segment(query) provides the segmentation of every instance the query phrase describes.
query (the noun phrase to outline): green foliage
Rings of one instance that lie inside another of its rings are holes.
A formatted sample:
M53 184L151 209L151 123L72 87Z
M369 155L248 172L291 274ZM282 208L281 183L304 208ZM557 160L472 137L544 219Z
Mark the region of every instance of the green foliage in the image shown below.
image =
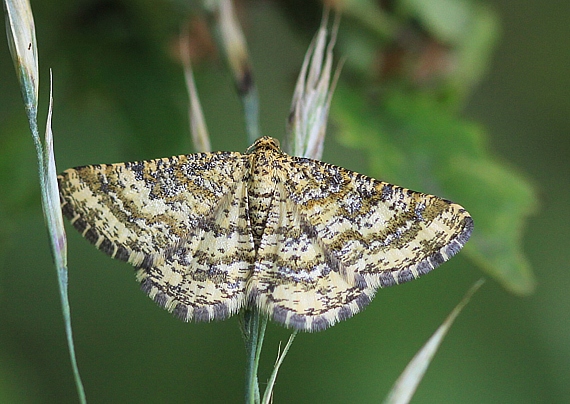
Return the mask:
M497 14L489 7L482 3L464 0L402 0L382 9L376 2L344 1L347 5L345 19L339 42L341 52L346 58L347 66L356 72L356 77L365 78L368 82L380 79L383 83L400 82L417 86L436 94L456 108L470 95L471 90L481 79L486 71L498 37L499 26Z

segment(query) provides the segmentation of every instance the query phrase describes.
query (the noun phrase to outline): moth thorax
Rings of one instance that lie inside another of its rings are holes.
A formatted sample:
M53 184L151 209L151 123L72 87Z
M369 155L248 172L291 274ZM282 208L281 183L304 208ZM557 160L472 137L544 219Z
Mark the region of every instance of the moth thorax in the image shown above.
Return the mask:
M276 184L274 180L273 159L270 153L256 153L253 159L252 170L248 185L248 195L249 213L253 236L256 249L259 247L259 242L265 230L267 229L271 211L276 211L271 207L277 201L274 201L275 197Z

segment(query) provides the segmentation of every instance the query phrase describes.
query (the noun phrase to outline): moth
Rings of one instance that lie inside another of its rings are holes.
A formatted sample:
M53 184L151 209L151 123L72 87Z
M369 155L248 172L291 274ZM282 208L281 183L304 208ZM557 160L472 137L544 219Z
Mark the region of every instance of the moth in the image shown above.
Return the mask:
M145 161L79 167L66 170L58 178L63 213L84 237L109 256L132 264L143 290L161 306L185 321L205 321L224 319L247 307L256 307L275 321L291 328L308 331L322 330L359 312L371 301L377 289L409 281L427 273L456 254L468 240L473 228L472 218L462 206L435 196L412 191L319 161L287 155L281 151L278 140L262 136L243 154L236 152L199 153Z

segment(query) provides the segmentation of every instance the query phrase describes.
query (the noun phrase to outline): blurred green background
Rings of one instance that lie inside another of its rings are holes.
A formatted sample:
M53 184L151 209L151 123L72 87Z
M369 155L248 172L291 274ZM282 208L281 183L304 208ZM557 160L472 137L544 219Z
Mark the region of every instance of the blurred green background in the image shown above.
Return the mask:
M570 3L502 0L491 3L499 20L500 34L482 82L452 105L462 106L457 115L486 129L489 153L535 187L539 201L536 213L525 222L521 244L537 280L535 293L526 297L514 296L490 278L460 316L434 360L416 394L415 402L508 403L567 402L570 395L570 244L570 182L568 158L570 154L570 29ZM87 164L152 158L192 152L188 133L186 95L182 73L174 55L178 31L197 11L180 1L91 0L33 2L40 58L42 112L47 108L48 68L54 69L54 131L58 169ZM89 402L162 402L219 403L242 402L245 356L237 319L208 324L184 324L174 318L139 291L130 266L104 257L69 227L69 291L78 361ZM0 403L77 403L63 326L55 271L52 264L39 201L35 155L6 41L0 41ZM483 272L463 253L419 281L380 291L366 311L324 332L298 336L281 370L275 390L275 402L380 402L410 359ZM311 37L319 25L319 3L250 1L239 3L238 11L247 37L261 101L261 127L264 134L282 138L295 81ZM247 146L240 106L230 76L198 23L194 24L196 80L215 150L244 150ZM363 152L348 147L338 134L343 125L333 117L323 160L372 175ZM358 33L358 19L348 17L342 23L347 29L338 51L351 59L343 72L355 88L370 78L358 77L358 46L350 46L350 34ZM266 335L260 375L264 381L272 367L280 341L286 341L289 331L270 323Z

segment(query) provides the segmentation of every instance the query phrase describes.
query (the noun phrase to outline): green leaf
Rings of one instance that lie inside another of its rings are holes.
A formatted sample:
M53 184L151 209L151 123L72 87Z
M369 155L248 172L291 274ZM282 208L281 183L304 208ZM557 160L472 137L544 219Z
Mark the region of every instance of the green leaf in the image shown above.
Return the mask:
M453 43L464 36L469 28L472 18L472 9L473 5L470 1L464 0L403 0L400 5L410 17L418 19L427 29L431 33L436 35L441 41Z
M494 9L483 3L470 0L403 0L391 7L385 8L374 2L358 2L354 0L344 0L348 24L344 25L338 42L347 61L346 68L363 77L387 80L403 80L412 86L435 92L457 107L470 93L474 85L479 82L487 70L500 30L499 18ZM372 29L373 26L385 27L383 30ZM383 17L378 19L373 16Z
M522 251L521 238L526 218L534 211L537 203L533 188L521 175L492 156L487 149L484 131L477 125L460 119L451 111L442 107L434 99L419 93L405 93L395 90L385 92L382 100L374 105L365 102L357 92L339 84L333 105L333 116L339 128L340 141L350 147L361 149L368 155L371 176L413 189L447 198L464 206L474 218L475 229L472 237L464 249L465 253L508 290L514 293L523 295L533 292L535 282L530 266Z
M460 42L456 44L455 52L457 65L450 77L451 86L464 98L468 95L473 85L479 82L488 69L495 45L499 37L500 26L497 14L489 7L483 4L472 4L471 11L472 13L470 22L468 32L460 38Z

